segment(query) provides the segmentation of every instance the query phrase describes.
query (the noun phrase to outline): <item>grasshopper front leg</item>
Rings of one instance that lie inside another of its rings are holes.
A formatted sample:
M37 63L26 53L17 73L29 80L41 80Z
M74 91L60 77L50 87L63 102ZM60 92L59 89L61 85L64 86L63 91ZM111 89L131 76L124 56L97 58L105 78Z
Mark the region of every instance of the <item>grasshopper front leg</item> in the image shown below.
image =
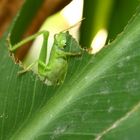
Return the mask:
M17 50L17 49L21 47L25 44L33 40L39 36L39 35L43 34L45 40L46 38L48 41L49 32L47 31L41 31L28 37L18 43L13 46L12 45L9 38L8 37L9 51L13 52Z
M64 53L68 56L79 56L83 54L80 52L66 52Z
M40 56L39 54L39 59L34 62L30 65L28 66L23 70L18 72L18 74L21 74L26 72L30 70L37 62L38 64L38 69L40 72L40 69L44 69L40 63L38 63L40 61L45 64L47 55L47 45L48 41L49 33L48 31L41 31L37 33L26 38L13 46L11 44L9 39L8 38L9 46L9 51L12 52L16 51L18 48L22 47L22 46L30 41L34 40L35 38L42 34L43 34L43 43L41 49Z

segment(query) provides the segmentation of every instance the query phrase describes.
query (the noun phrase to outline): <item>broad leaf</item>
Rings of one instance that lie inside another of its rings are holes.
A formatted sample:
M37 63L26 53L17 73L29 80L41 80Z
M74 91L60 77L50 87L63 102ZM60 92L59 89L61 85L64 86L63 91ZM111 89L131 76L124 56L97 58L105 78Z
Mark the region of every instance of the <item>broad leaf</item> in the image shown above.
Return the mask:
M1 67L0 68L0 140L68 140L113 139L136 139L140 137L139 133L135 133L139 130L140 96L139 88L140 84L139 60L140 44L140 9L138 9L136 14L120 36L118 36L116 40L106 47L99 53L96 56L84 55L80 58L69 60L69 68L66 79L63 85L54 87L55 86L49 87L39 80L37 75L33 74L32 72L28 72L22 76L18 76L17 73L20 69L18 65L14 63L9 54L6 43L6 37L3 38L0 43L0 57L1 55L0 63ZM23 13L14 23L12 29L17 29L16 32L12 30L11 35L12 43L18 42L18 38L22 33L18 31L23 24L18 24L18 30L15 25L22 19L22 15L25 19L27 13ZM30 9L31 0L27 0L25 11Z
M122 32L123 29L128 22L128 21L134 13L137 10L135 10L138 5L140 1L138 0L114 0L114 7L112 11L111 16L109 23L108 30L109 34L108 37L109 41L114 39L117 35L118 34L121 32Z

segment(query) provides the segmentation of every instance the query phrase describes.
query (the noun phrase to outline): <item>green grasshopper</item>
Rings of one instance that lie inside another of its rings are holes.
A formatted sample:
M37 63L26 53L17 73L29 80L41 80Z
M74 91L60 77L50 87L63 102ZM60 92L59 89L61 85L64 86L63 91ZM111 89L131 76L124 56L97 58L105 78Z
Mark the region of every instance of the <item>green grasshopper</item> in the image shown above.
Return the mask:
M26 38L20 42L12 46L12 45L9 40L9 51L12 53L22 46L26 43L34 39L38 36L42 34L43 34L43 42L39 56L38 60L37 60L30 65L25 69L19 72L19 73L23 73L29 70L34 65L37 63L38 63L38 73L39 77L45 81L46 81L46 79L49 81L50 85L58 85L62 84L65 78L67 72L68 66L68 57L72 57L81 55L83 51L83 50L79 45L77 41L70 35L68 31L63 31L59 33L54 35L54 41L50 55L49 59L48 64L46 64L47 52L47 45L48 41L49 33L48 31L41 31L37 33ZM71 46L70 42L74 42L72 43L76 45Z

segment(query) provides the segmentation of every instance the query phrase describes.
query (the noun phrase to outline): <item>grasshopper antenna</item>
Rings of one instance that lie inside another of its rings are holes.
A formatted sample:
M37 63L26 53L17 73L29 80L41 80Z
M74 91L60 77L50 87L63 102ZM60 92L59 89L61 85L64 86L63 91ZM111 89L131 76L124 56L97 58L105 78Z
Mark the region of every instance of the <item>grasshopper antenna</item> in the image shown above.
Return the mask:
M85 18L82 18L82 19L73 25L66 29L60 32L63 32L68 31L68 30L73 28L82 22Z

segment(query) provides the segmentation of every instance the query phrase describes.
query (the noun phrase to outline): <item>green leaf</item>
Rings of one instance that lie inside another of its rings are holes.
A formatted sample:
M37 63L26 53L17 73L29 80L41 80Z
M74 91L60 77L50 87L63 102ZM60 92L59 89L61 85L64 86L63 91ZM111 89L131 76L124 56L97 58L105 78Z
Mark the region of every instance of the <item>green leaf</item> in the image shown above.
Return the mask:
M108 28L109 20L110 22L110 17L112 13L111 12L113 8L114 2L114 0L106 0L105 2L102 0L84 0L84 7L83 16L85 19L82 23L81 29L80 42L83 46L87 46L90 47L93 39L100 30L106 30Z
M3 38L0 43L0 57L1 55L0 63L1 67L0 68L0 139L3 140L67 140L114 139L135 139L139 138L139 133L135 133L139 130L140 95L139 91L140 81L139 62L140 56L139 54L140 50L140 7L136 14L125 29L122 34L118 36L116 40L104 48L101 52L94 56L84 55L80 58L76 59L71 59L69 62L69 68L66 79L63 85L54 87L55 86L49 87L40 81L36 75L31 72L27 72L26 74L18 76L17 73L20 69L18 65L14 63L9 54L6 43L6 37ZM22 33L17 31L12 30L11 35L12 43L18 42L18 34L20 37ZM25 20L26 14L22 14L19 19L16 20L12 28L16 30L16 23L24 17L24 22ZM26 0L26 4L30 7L31 5L30 0ZM18 25L18 30L23 24ZM130 126L132 122L134 126ZM123 135L120 133L125 132ZM28 8L23 10L29 10ZM136 128L136 131L132 130ZM131 136L132 133L135 136Z
M109 40L113 40L117 35L118 34L123 31L123 29L126 25L128 22L128 21L134 13L136 8L138 5L140 1L138 0L117 0L115 1L114 2L114 9L113 7L109 23L108 30L109 33L108 38Z

